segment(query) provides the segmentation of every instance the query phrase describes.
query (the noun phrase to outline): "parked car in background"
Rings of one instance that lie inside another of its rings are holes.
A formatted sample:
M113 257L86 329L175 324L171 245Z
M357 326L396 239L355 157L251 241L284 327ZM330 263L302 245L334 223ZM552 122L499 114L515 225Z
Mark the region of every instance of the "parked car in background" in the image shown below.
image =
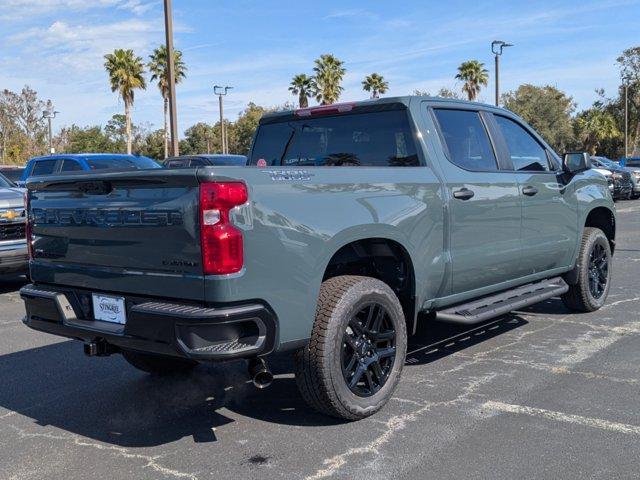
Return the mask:
M614 190L614 182L612 173L610 170L596 167L592 165L592 170L595 171L604 176L607 181L608 187L610 192L613 198Z
M627 158L619 160L619 165L623 167L631 173L634 184L634 198L640 198L640 158Z
M28 258L25 227L24 190L16 187L16 185L0 173L0 275L20 273L27 273Z
M157 162L145 156L141 156L122 154L112 154L93 153L89 154L60 154L38 157L34 157L28 161L20 181L25 182L30 176L45 176L76 171L131 170L141 170L162 168Z
M611 171L614 184L613 195L614 199L629 199L633 197L634 191L634 181L632 177L631 171L625 168L605 157L591 156L592 166L604 169Z
M0 166L0 173L7 179L14 183L20 181L25 167L14 166L10 165Z
M219 154L203 154L199 155L189 155L167 158L162 164L167 168L184 168L200 166L245 166L247 162L247 157L243 155Z

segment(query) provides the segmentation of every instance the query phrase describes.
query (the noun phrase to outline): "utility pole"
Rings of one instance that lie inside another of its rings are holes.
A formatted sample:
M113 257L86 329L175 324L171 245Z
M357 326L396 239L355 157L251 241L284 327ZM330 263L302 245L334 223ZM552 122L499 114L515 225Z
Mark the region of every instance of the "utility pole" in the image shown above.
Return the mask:
M59 112L57 111L53 111L45 110L42 115L42 118L46 118L48 121L48 134L49 154L51 155L55 153L52 143L52 119L54 119Z
M625 112L624 133L624 149L625 155L624 153L625 160L628 156L628 81L625 80L624 89Z
M503 52L503 48L512 46L514 45L498 40L494 40L491 44L491 50L495 57L495 105L499 107L499 96L500 92L499 83L499 59Z
M178 136L177 113L175 86L175 74L173 40L172 11L172 5L171 0L164 0L165 27L167 60L167 72L169 92L170 129L171 133L171 153L174 157L179 155L179 141Z
M222 154L228 154L228 148L226 127L224 122L223 107L223 96L227 95L228 90L234 88L230 86L222 86L214 85L214 94L219 96L219 112L220 116L221 136Z

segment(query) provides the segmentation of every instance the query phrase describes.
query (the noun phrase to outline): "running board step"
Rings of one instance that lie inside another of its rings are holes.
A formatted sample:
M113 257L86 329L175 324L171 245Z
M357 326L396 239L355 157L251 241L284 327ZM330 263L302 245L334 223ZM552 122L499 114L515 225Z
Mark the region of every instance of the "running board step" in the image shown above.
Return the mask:
M553 297L566 293L569 287L560 276L547 280L527 285L466 303L457 305L437 312L436 319L441 321L465 324L475 324L507 313L511 311L523 308Z

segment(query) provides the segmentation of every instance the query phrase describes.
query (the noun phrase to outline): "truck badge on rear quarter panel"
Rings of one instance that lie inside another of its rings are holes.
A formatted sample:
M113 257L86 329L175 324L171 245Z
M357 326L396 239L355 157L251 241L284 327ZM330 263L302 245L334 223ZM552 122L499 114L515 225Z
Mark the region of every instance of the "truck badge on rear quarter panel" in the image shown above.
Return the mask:
M306 170L262 170L262 172L270 175L272 181L305 181L310 180L313 175Z

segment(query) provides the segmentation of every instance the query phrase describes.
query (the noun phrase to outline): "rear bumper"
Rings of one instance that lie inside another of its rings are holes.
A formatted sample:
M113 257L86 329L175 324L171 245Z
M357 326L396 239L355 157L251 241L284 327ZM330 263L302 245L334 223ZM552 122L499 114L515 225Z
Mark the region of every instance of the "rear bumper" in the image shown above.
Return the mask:
M22 273L26 273L28 269L28 255L26 241L8 241L6 242L0 242L0 274L19 272Z
M124 296L127 320L125 325L94 320L90 291L38 284L25 286L19 291L26 307L25 324L33 329L86 342L107 342L109 352L127 349L204 361L254 357L272 352L278 336L278 324L275 315L268 305L258 302L210 307L206 306L173 303L156 299Z

